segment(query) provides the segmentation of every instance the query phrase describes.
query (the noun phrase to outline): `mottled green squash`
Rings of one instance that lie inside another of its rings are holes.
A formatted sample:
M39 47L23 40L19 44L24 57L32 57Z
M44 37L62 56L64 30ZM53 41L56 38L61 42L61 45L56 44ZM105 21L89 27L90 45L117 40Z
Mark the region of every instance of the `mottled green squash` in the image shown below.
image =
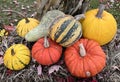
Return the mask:
M54 20L60 17L66 15L64 13L58 10L53 10L49 11L43 16L39 25L26 34L25 39L28 41L32 42L36 41L40 38L45 36L48 35L49 29Z

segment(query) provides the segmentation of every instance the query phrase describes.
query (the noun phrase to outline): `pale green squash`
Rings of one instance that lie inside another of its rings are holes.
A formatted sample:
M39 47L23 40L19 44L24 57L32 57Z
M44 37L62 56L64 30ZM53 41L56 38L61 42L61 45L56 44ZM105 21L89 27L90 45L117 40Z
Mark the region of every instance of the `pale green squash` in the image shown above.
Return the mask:
M52 11L48 11L42 18L39 25L26 34L25 39L30 42L32 42L36 41L40 38L48 35L49 29L52 24L55 20L56 19L65 15L64 13L58 10L50 10Z

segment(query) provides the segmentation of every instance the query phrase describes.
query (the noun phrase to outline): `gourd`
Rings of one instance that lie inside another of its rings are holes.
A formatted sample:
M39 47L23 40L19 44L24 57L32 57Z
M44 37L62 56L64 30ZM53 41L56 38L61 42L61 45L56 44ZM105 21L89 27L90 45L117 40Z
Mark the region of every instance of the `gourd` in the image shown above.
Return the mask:
M64 16L64 13L58 10L52 10L50 11L49 11L42 17L41 22L39 25L26 34L25 39L30 42L32 42L36 41L40 38L48 35L49 30L51 25L54 20L62 16Z
M24 36L31 30L37 26L38 26L39 22L37 19L31 18L25 18L21 20L20 20L17 25L16 28L17 34L22 37L26 37Z
M66 47L67 47L75 43L82 35L81 23L79 22L71 16L70 15L66 15L63 17L61 17L56 20L53 24L52 26L51 24L51 28L49 32L49 35L52 40L55 41L61 45L61 46Z
M62 52L62 47L55 42L50 39L51 38L43 37L45 38L41 38L33 45L32 50L32 56L36 61L42 65L50 65L55 63L60 59Z
M104 45L111 41L115 35L117 30L117 24L115 19L109 12L105 11L104 10L105 7L102 3L99 8L100 9L93 9L86 12L85 15L86 18L80 23L82 23L83 37L90 39L97 40L95 41L99 42L100 45Z
M105 67L106 61L106 56L104 52L100 46L99 43L93 40L87 39L81 39L79 40L74 44L66 49L64 55L64 57L65 63L68 69L72 75L77 77L86 78L94 76L100 72L101 72L104 67Z
M3 61L4 59L4 64L8 69L13 70L20 70L24 68L25 66L29 64L30 60L30 51L25 45L21 44L15 44L13 45L9 48L7 49L4 55Z

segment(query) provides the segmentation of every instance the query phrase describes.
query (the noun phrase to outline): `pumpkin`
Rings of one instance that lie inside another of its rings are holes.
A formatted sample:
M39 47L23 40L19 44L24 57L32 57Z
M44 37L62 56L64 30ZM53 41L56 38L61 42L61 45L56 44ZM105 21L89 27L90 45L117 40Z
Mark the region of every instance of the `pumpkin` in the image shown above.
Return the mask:
M39 23L39 21L33 18L27 18L20 20L17 25L16 27L17 33L19 36L24 37L25 37L26 34L31 30L36 27Z
M49 34L51 38L51 39L55 41L64 47L67 47L71 45L75 42L82 36L81 25L78 21L71 16L69 15L65 15L67 16L61 17L55 21L55 24L54 22L52 26L51 24L51 30L50 28Z
M25 39L30 42L32 42L36 41L40 38L48 35L49 30L51 25L54 20L62 16L64 16L64 13L58 10L52 10L50 11L49 11L42 17L41 22L39 25L26 34Z
M11 70L20 70L24 68L25 66L29 64L30 60L30 51L25 45L21 44L15 44L13 45L9 48L7 49L4 55L3 61L4 59L4 65Z
M115 35L117 30L117 24L115 18L108 12L104 10L104 5L101 4L99 8L100 9L93 9L86 12L85 15L86 18L80 23L82 23L83 37L90 39L97 40L95 41L99 42L100 45L104 45L111 41Z
M43 38L41 38L33 45L32 50L32 56L36 61L42 65L50 65L55 63L60 59L62 52L62 47L53 41L49 38L47 40L47 37Z
M65 63L68 68L68 69L72 75L77 77L86 78L94 76L100 72L105 66L106 62L106 56L99 44L99 43L93 40L85 39L81 39L79 40L73 45L67 48L66 49L64 54L65 58L64 56Z

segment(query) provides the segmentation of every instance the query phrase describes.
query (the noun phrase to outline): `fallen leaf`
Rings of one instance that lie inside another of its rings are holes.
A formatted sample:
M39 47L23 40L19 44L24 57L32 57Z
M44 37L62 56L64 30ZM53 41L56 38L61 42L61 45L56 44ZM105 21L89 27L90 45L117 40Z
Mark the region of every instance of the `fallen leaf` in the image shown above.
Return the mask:
M54 72L55 70L56 72L62 67L59 65L55 65L51 66L48 70L49 75L50 74Z
M15 30L14 26L4 25L5 31L6 29L9 33L10 32Z
M41 75L42 73L42 66L40 64L37 68L38 75Z
M69 76L66 78L67 82L75 82L73 77L71 76Z
M9 68L6 72L7 75L11 75L12 74L12 70L9 70Z

